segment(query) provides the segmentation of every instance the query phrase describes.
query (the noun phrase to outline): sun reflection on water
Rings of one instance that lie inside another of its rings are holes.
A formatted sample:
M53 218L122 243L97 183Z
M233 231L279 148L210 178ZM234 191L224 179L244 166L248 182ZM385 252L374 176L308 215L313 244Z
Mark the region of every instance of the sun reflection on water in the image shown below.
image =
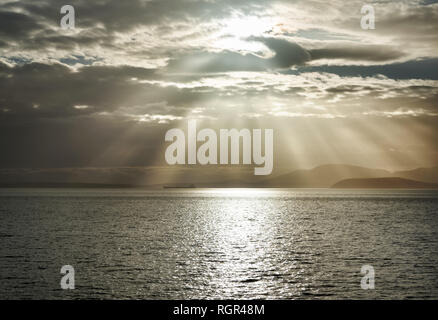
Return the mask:
M271 201L265 196L274 192L260 189L217 189L204 191L208 193L222 194L222 200L212 207L204 208L206 225L200 235L209 239L202 242L202 246L199 250L206 253L206 258L203 262L209 272L210 286L218 297L244 297L248 291L255 293L258 298L268 298L272 293L272 287L286 275L288 279L299 278L302 270L295 268L295 262L287 258L288 250L282 247L285 242L281 232L281 225L276 217L280 209L277 201ZM285 284L284 289L289 290L290 294L300 289L300 283L297 279L296 283ZM291 243L286 240L287 246L291 249Z

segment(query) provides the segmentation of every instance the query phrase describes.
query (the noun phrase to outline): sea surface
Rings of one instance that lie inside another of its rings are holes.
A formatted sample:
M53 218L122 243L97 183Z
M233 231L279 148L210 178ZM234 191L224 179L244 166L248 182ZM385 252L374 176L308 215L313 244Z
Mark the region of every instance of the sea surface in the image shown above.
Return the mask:
M0 189L0 299L7 299L424 299L438 299L438 191L392 190L269 189L181 189L175 190L109 189ZM75 271L75 290L62 290L60 285L62 265L72 265ZM375 290L361 290L362 265L371 265L375 272Z

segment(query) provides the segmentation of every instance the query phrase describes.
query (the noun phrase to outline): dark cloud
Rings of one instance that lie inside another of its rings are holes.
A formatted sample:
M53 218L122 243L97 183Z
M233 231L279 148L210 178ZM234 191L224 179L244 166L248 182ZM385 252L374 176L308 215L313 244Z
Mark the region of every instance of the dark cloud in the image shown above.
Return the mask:
M249 40L259 41L263 43L270 49L275 52L275 56L269 60L269 65L278 68L286 68L297 65L301 65L310 60L309 52L300 46L298 44L281 39L269 38L262 38L250 38Z
M349 46L345 45L328 47L319 49L309 50L310 55L312 60L325 59L345 59L349 61L360 61L381 62L395 60L400 58L406 55L402 52L387 46L375 45L350 45Z
M304 66L296 70L289 70L285 73L294 74L298 74L304 72L325 72L337 74L344 77L356 76L369 77L381 75L394 79L423 79L438 80L438 73L435 71L438 70L438 59L433 59L413 60L401 63L385 64L365 66L338 66L334 65L328 66Z
M38 63L32 63L11 67L0 63L0 108L8 112L2 112L4 116L25 115L33 117L54 117L80 115L102 111L110 111L128 102L130 98L138 94L144 86L132 81L131 78L146 79L151 78L156 70L124 66L119 67L103 66L94 66L84 67L77 71L60 64L49 65ZM85 109L75 109L74 106L89 106Z
M438 1L436 0L422 0L421 3L423 5L427 5L425 6L432 4L438 3Z
M33 31L40 29L40 25L30 16L20 13L5 11L0 10L0 36L4 39L13 40L15 41L26 38Z
M351 61L363 61L378 62L395 60L404 56L403 52L394 49L388 46L378 45L361 45L355 44L330 46L318 49L312 49L308 50L295 43L283 39L271 38L262 38L250 38L250 40L259 41L263 43L270 49L275 52L275 56L270 60L270 64L278 68L286 68L298 65L302 65L310 61L322 59L345 59Z

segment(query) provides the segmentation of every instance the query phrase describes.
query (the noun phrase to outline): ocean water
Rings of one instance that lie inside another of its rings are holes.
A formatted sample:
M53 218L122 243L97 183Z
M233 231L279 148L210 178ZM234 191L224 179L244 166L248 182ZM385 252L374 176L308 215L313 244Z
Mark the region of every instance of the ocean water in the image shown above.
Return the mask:
M438 191L365 190L209 189L152 190L126 189L0 189L0 299L7 299L424 299L438 299ZM62 290L60 286L62 265L72 265L75 270L75 290ZM362 265L372 265L375 271L375 290L363 290L360 285Z

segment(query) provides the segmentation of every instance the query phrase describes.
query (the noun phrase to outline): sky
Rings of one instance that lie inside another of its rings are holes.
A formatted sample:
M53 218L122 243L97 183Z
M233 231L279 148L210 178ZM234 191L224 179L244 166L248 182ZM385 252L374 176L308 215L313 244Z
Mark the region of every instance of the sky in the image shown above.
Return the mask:
M171 0L134 0L64 1L52 0L0 1L0 168L110 168L131 167L164 168L165 132L171 128L187 129L188 119L196 119L200 128L274 128L274 172L282 172L329 163L344 163L395 170L438 165L438 1L422 0L388 1L324 1ZM60 29L61 7L70 3L75 9L75 29ZM361 25L361 7L366 4L372 5L375 12L375 29L362 30Z

